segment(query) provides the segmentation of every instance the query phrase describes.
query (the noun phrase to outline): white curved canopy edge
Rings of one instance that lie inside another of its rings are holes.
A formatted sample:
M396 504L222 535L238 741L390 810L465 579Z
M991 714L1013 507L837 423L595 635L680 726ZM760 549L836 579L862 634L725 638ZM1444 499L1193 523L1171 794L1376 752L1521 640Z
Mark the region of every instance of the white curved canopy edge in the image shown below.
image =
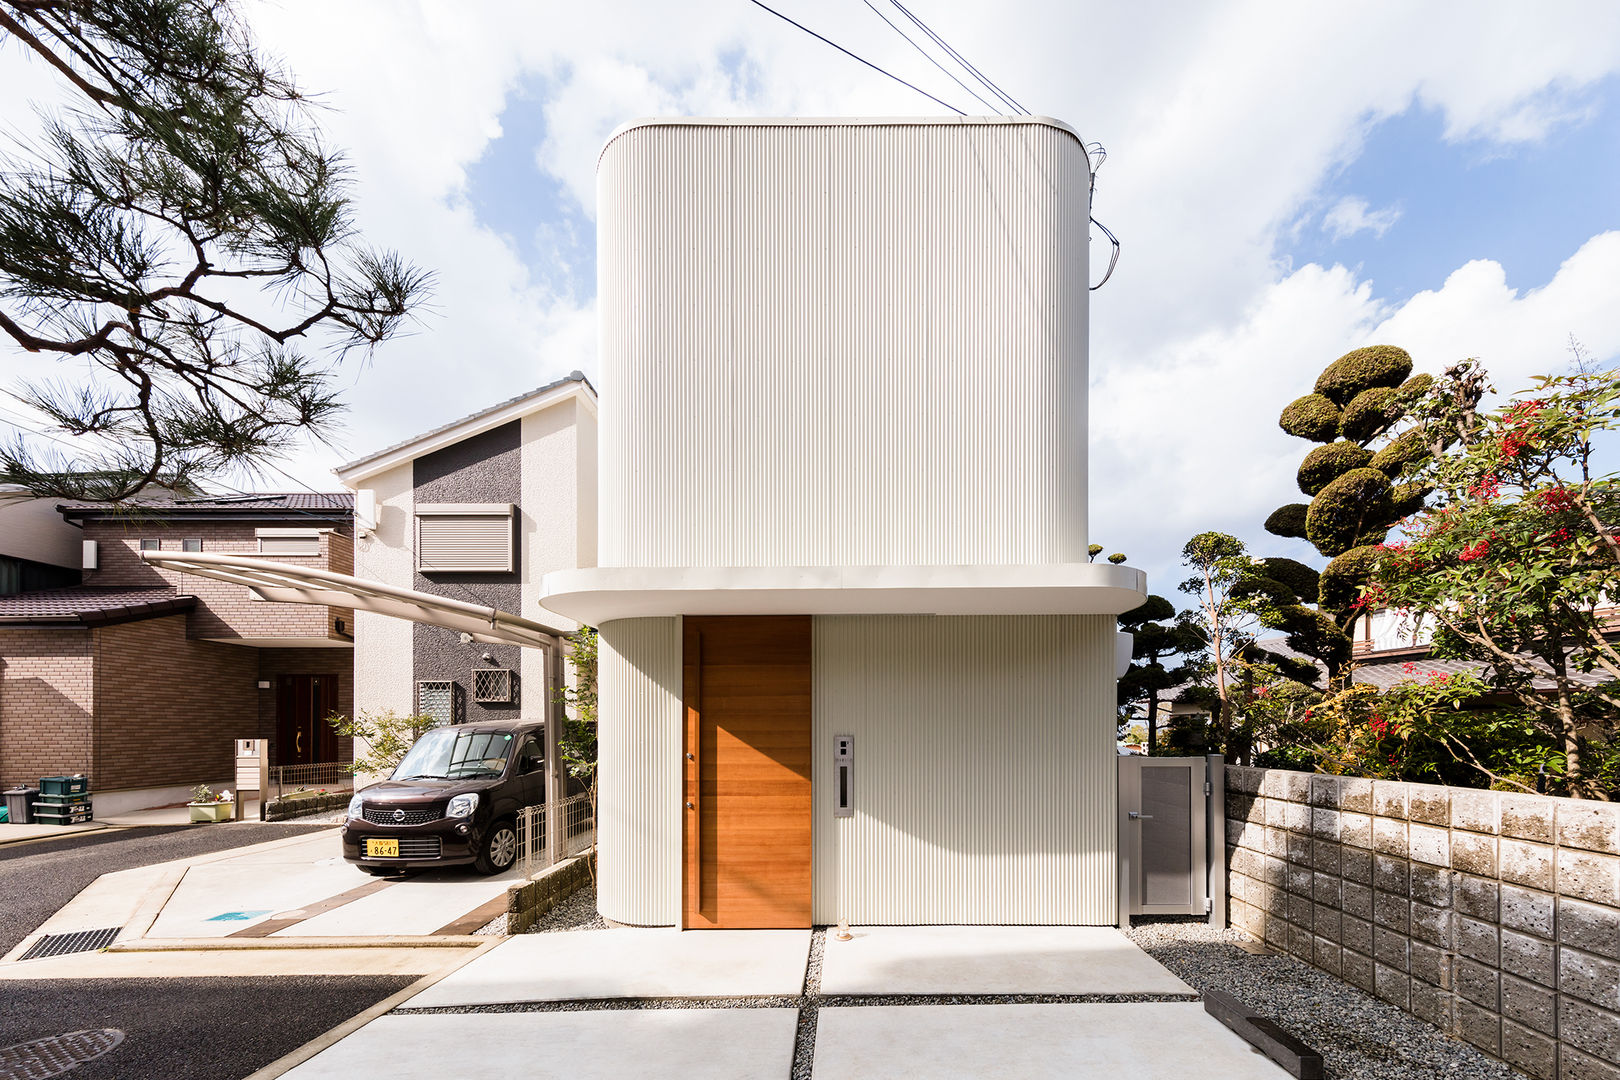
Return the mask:
M538 648L554 647L565 631L491 607L415 591L321 569L238 555L197 552L139 551L139 556L148 563L165 568L243 586L266 601L346 607L467 633L478 642Z
M1145 573L1127 566L1088 563L1026 566L687 567L596 567L554 572L544 576L541 604L552 612L594 626L616 619L673 615L822 614L1036 615L1049 614L1117 615L1140 605L1147 598Z

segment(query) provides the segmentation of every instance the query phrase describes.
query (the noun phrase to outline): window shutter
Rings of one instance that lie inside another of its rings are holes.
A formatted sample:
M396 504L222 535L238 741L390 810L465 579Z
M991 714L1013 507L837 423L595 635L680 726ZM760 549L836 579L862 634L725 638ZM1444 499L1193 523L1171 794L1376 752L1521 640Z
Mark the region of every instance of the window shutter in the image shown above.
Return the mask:
M417 569L427 572L510 572L514 570L513 507L509 504L490 506L420 506L417 511Z
M314 556L320 554L320 532L316 529L276 528L258 528L256 532L259 553L263 555L286 556Z

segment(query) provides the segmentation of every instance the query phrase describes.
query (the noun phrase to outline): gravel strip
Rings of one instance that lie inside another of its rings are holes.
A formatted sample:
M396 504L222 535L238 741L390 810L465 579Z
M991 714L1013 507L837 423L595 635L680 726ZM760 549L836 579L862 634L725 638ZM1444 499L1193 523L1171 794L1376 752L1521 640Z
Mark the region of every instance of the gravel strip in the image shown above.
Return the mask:
M1142 919L1128 933L1128 937L1195 989L1223 990L1273 1020L1322 1054L1328 1080L1523 1080L1523 1075L1509 1066L1337 978L1283 954L1251 955L1234 946L1254 940L1237 929L1218 930L1196 921Z
M528 929L525 933L565 932L572 931L607 929L607 923L596 911L596 889L594 883L588 883L566 898Z

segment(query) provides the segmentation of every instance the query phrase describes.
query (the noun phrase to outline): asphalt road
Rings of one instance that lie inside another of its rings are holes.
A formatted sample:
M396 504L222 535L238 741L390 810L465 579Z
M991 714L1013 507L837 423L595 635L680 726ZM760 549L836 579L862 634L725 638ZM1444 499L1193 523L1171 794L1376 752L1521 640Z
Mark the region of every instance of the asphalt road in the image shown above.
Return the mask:
M279 976L272 978L175 978L132 980L53 980L5 982L5 1003L0 1009L0 1048L77 1031L110 1028L123 1032L125 1040L102 1056L79 1065L67 1075L74 1080L239 1080L414 981L417 976ZM446 1062L446 1077L454 1077L454 1064ZM378 1062L378 1073L386 1072L386 1063Z
M111 829L74 835L57 840L0 845L0 955L4 955L99 876L106 873L253 844L331 827L327 825L252 822L214 825ZM0 1026L8 1018L0 1013Z

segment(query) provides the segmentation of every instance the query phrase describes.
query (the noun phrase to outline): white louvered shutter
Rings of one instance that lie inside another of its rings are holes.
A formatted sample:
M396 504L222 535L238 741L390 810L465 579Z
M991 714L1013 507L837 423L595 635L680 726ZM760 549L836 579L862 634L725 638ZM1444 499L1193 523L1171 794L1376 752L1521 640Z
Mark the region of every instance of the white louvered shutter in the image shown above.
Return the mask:
M514 569L513 558L514 539L511 506L492 507L419 507L417 514L417 569L426 572L509 572Z

